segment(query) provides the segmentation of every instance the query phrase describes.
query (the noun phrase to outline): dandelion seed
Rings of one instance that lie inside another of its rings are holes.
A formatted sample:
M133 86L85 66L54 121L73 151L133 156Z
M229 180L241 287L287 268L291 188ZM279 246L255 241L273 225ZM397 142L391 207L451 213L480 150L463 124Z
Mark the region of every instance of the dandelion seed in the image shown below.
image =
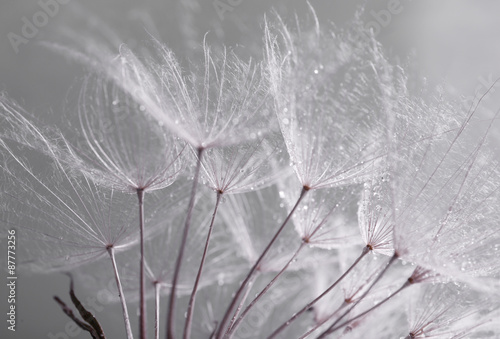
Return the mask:
M484 325L492 321L492 317L491 310L488 310L488 302L478 299L477 295L469 290L454 287L449 285L428 285L424 287L410 299L409 308L409 337L417 339L419 338L438 337L462 338L470 336Z
M272 184L285 174L286 176L286 169L285 164L287 160L284 153L280 151L282 145L278 137L274 135L274 140L271 138L262 139L251 142L230 146L208 150L206 155L202 163L202 177L213 190L222 194L229 194L242 193L263 188Z
M58 270L66 270L98 259L107 255L106 247L110 244L120 249L129 247L138 241L138 232L131 227L131 214L121 212L129 209L130 200L116 192L100 188L86 179L77 180L73 178L53 159L46 156L40 156L39 152L15 142L0 140L2 151L2 161L1 168L7 180L8 185L4 193L9 202L10 211L24 211L18 214L10 213L9 222L19 226L21 231L41 239L34 248L24 248L32 254L26 255L31 270L43 272ZM36 170L29 167L28 163L17 154L21 153L35 155L42 159L45 166Z
M181 155L184 148L172 136L146 116L140 112L142 107L116 86L98 77L89 77L84 83L78 98L78 123L81 127L81 137L75 140L72 135L66 138L67 156L64 160L73 170L81 172L92 180L101 185L126 192L136 193L139 189L147 192L167 187L173 183L182 169L182 160Z
M368 173L371 163L383 155L379 148L381 139L385 133L383 129L383 105L382 101L385 83L377 74L383 74L388 67L375 43L362 44L354 38L362 28L357 22L348 30L335 34L321 33L314 13L316 27L298 27L294 31L282 24L276 29L276 33L272 32L268 25L266 40L267 61L277 108L278 119L290 157L294 162L294 169L302 185L314 188L341 186L361 181ZM319 64L323 65L320 72L315 67ZM290 51L289 55L282 51Z

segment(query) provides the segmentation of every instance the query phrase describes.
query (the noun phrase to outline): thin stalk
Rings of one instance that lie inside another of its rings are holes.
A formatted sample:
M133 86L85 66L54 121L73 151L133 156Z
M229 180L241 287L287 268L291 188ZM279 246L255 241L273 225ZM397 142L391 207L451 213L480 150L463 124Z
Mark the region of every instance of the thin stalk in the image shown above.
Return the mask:
M388 269L392 264L398 257L399 256L395 253L391 258L380 274L377 277L370 286L361 296L358 300L358 301L345 312L331 325L329 329L321 334L317 339L323 338L328 334L330 333L326 332L331 328L332 329L347 315L364 299L375 285L381 279Z
M160 295L161 285L159 282L155 282L154 287L155 285L155 339L159 339L160 328L159 324L160 312Z
M192 320L193 312L194 308L196 295L203 268L205 263L206 257L208 250L211 236L213 229L214 222L220 202L223 193L218 191L217 194L214 210L208 232L204 249L199 268L190 298L188 306L183 339L190 339Z
M265 256L268 252L281 233L302 200L309 190L311 188L304 186L301 191L300 195L297 201L292 209L280 227L271 240L249 272L237 291L225 313L223 318L220 324L216 338L219 339L223 336L223 332L226 330L224 337L231 328L226 329L226 325L230 318L232 313L246 286L251 278L255 273L257 271Z
M175 317L174 310L175 312L176 291L181 265L189 231L191 220L192 212L194 205L200 170L201 168L201 161L204 149L200 147L197 150L197 161L188 208L181 241L178 255L176 261L175 269L172 281L171 290L167 315L167 339L175 339Z
M375 305L369 309L341 324L335 327L333 327L334 325L330 326L318 339L322 337L332 333L341 328L345 326L351 322L356 320L364 316L370 312L381 306L388 301L393 297L401 292L401 291L412 284L408 281L406 281L401 287L383 300Z
M229 332L228 330L228 335L231 336L248 313L253 307L274 284L278 279L286 270L289 266L296 258L300 252L304 247L306 243L302 242L288 262L284 266L275 276L265 287L252 301L245 309L242 313L240 317L235 321L233 327L232 325Z
M298 339L303 339L307 338L310 334L316 330L326 322L333 318L333 317L337 315L337 313L341 311L346 305L349 305L345 302L343 302L341 306L338 309L325 319L317 323L314 327L310 329L303 335Z
M129 318L127 306L122 286L120 277L118 271L115 258L114 249L112 246L108 246L107 250L110 256L112 263L116 282L122 307L123 314L125 325L126 333L128 339L133 339L133 336L130 323L130 318Z
M146 328L146 310L145 287L145 267L144 263L145 259L144 252L144 189L137 189L137 194L139 207L140 239L140 313L139 317L140 339L147 339Z
M244 294L242 298L229 325L229 328L232 328L234 324L234 323L239 316L242 308L246 300L247 299L254 281L255 281L258 275L256 273L250 280L248 284Z
M346 277L370 250L369 246L365 246L363 249L361 254L347 270L331 285L321 294L305 306L299 311L293 315L290 319L285 322L271 334L268 339L274 338L279 334L301 315L308 310L317 302L321 299L333 289Z

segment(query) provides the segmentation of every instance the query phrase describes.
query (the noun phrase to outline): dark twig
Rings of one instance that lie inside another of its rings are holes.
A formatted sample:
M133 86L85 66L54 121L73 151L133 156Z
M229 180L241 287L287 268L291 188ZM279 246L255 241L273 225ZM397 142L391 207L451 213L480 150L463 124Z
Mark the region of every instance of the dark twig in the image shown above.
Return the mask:
M54 295L54 300L60 305L64 313L71 319L82 329L85 331L89 332L94 339L99 338L99 337L94 329L89 325L75 316L73 312L59 297L55 296Z
M84 321L88 323L96 332L99 337L100 338L104 338L104 334L101 326L97 320L92 313L85 309L85 307L84 307L76 296L74 289L73 280L71 276L70 277L70 296L73 303L79 312Z
M78 319L71 309L59 298L56 296L54 296L55 301L60 305L64 313L70 318L81 328L86 331L90 333L93 339L105 339L104 333L99 323L92 313L85 309L77 297L74 291L74 286L72 276L68 274L70 278L70 297L74 305L77 309L79 313L83 320Z

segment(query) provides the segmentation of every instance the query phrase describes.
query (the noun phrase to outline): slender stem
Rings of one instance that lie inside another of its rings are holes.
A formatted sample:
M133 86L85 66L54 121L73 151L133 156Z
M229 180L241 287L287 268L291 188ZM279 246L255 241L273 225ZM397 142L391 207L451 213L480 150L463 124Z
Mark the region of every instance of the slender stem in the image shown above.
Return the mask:
M370 286L352 306L338 318L337 319L327 330L320 335L317 339L323 338L327 335L329 330L335 328L336 325L347 315L366 297L371 290L376 284L384 275L388 269L392 264L398 257L399 256L395 253L391 258L382 271L376 278Z
M231 336L248 313L253 307L274 284L278 279L286 270L289 266L296 258L300 252L304 247L306 243L302 242L288 262L284 266L275 276L265 287L252 301L245 309L242 313L240 317L236 320L228 333L229 336Z
M159 339L160 328L159 324L160 312L160 295L161 285L159 282L155 282L154 287L155 285L155 339Z
M201 161L204 149L200 147L197 151L197 162L193 182L187 213L178 255L176 261L175 269L172 281L167 318L167 339L175 339L175 329L174 327L175 313L176 289L184 252L187 241L191 219L196 193L201 165Z
M204 249L199 268L190 298L188 306L183 339L190 339L192 319L195 301L196 295L202 272L205 262L210 242L210 239L213 229L214 222L217 212L220 201L221 200L222 192L217 192L216 202L215 205L214 210L208 232Z
M247 284L256 271L257 271L265 256L268 252L281 233L293 214L304 197L310 188L306 186L304 186L301 191L300 195L296 203L280 227L271 240L249 272L237 291L225 313L223 318L220 324L216 338L220 339L223 335L223 333L226 329L226 333L230 329L225 327L237 303Z
M137 189L137 193L139 208L140 235L140 313L139 317L140 339L147 339L146 328L146 310L145 287L145 267L144 263L145 259L144 252L144 189Z
M126 333L128 339L133 339L133 336L130 323L130 318L129 318L127 306L122 286L120 277L118 271L115 258L114 249L111 245L107 249L110 256L112 263L116 282L122 307L123 314L125 325Z
M304 339L308 337L309 335L315 331L326 322L333 318L335 316L343 309L348 305L348 303L344 301L336 311L335 311L326 318L316 323L315 325L299 338L300 339Z
M254 274L252 278L248 281L247 287L244 293L231 321L229 325L229 327L231 330L237 318L239 317L241 310L247 299L254 281L258 278L258 274Z
M410 281L406 281L401 287L383 300L367 310L354 317L335 327L332 326L324 332L324 335L330 334L352 322L364 316L382 305L388 301L393 297L399 293L405 288L411 285ZM317 338L321 338L321 335L320 337Z
M347 270L332 284L321 294L305 306L299 311L293 315L290 319L285 322L268 337L268 339L274 338L279 334L295 320L301 315L308 310L317 302L321 299L340 283L352 270L371 249L366 245L363 249L361 254Z

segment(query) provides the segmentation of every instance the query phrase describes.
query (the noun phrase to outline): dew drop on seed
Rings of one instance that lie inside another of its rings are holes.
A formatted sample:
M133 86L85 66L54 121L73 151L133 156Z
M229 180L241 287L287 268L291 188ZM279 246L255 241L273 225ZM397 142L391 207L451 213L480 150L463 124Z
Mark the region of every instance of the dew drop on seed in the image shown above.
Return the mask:
M217 278L217 282L219 286L222 286L224 283L224 274L222 273L220 273Z

